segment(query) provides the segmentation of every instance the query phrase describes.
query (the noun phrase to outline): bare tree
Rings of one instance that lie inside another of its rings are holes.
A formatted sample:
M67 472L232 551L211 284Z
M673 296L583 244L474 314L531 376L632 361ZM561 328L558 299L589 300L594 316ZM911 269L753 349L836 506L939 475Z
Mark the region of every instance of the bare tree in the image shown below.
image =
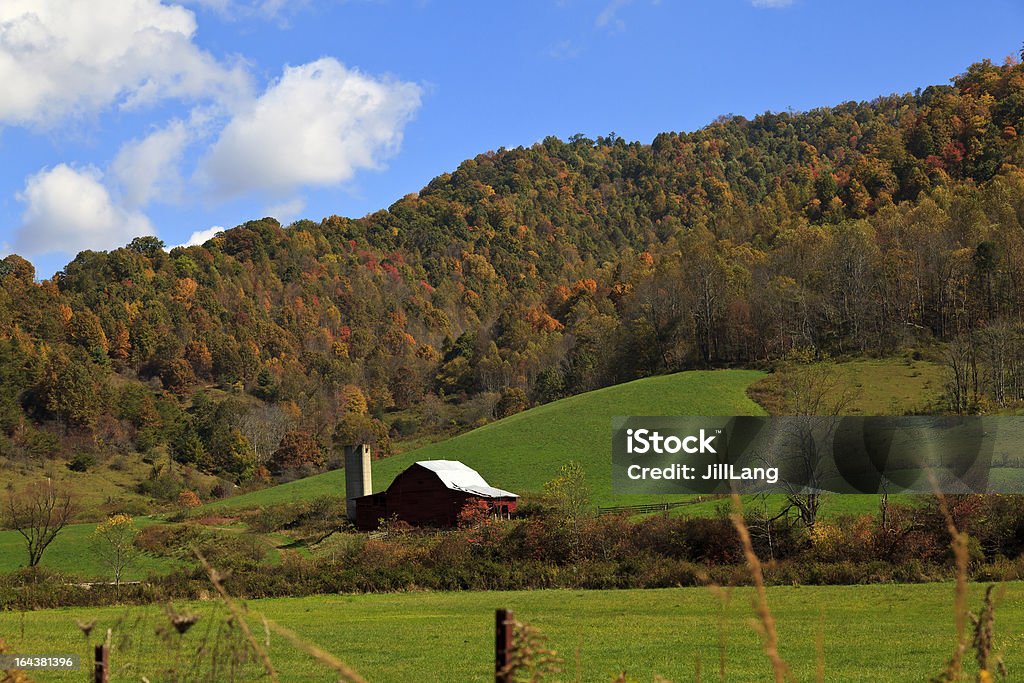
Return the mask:
M5 509L6 524L17 531L25 539L30 568L38 566L45 550L71 520L76 511L74 498L69 491L48 479L44 482L31 483L20 493L9 492Z
M266 464L271 454L277 449L283 436L291 427L294 421L286 412L276 405L263 405L250 410L240 418L237 425L252 447L254 459L258 465Z
M952 340L948 346L946 358L948 379L946 385L947 394L951 409L958 414L963 414L967 412L971 403L970 389L971 379L971 370L974 365L975 349L969 337L965 335L960 335Z
M821 452L820 445L829 443L839 422L839 418L848 408L855 397L855 392L849 387L843 385L839 373L826 357L815 361L810 351L792 352L782 375L782 384L785 393L787 412L798 419L788 424L789 433L786 438L793 444L786 449L785 462L780 462L791 475L801 485L787 493L787 503L781 515L795 508L799 513L802 522L809 528L815 525L821 503L821 482L835 475L834 464L828 454Z

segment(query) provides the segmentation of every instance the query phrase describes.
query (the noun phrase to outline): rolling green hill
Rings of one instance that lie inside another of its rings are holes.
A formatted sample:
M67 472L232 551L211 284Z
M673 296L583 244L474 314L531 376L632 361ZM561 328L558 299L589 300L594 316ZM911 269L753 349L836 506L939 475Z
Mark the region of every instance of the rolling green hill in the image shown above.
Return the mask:
M559 400L506 418L443 442L433 444L374 463L374 491L383 490L399 472L418 460L457 459L478 470L490 484L522 494L541 490L544 483L554 478L562 464L576 459L584 465L596 505L642 503L638 496L613 496L611 492L610 449L611 417L618 415L761 415L765 412L744 393L747 387L765 374L750 370L722 370L718 371L694 371L643 379ZM344 495L344 470L337 470L213 503L210 507L244 507L295 501L327 494Z

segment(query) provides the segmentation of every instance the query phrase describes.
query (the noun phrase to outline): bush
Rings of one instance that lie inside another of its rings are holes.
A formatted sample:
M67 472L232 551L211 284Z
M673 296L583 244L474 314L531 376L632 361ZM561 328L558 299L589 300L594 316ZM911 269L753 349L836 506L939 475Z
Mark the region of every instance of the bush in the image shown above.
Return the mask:
M142 528L136 537L134 542L135 546L144 551L158 556L169 557L185 557L190 555L189 548L203 538L205 531L195 525L181 524L154 524Z
M273 569L261 565L266 558L269 548L266 540L253 534L206 534L195 547L211 565L222 571L235 573L248 572L258 573Z
M136 488L139 493L164 502L176 501L184 487L184 483L179 477L167 472L154 470L149 478L139 483Z
M268 533L283 530L310 531L317 532L323 530L340 528L347 525L345 514L345 499L339 496L326 495L318 497L310 501L272 505L247 511L245 515L246 520L252 529L264 533Z
M94 454L87 452L79 452L68 462L67 467L70 470L76 472L86 472L87 470L95 465L96 461Z
M395 420L391 425L391 431L392 435L401 438L410 436L416 433L419 427L418 421L412 418L404 417Z

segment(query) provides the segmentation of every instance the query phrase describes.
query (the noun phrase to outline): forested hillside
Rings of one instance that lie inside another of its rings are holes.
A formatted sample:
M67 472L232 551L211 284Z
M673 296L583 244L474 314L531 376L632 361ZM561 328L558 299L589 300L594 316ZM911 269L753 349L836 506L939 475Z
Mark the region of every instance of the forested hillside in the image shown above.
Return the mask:
M114 252L83 252L54 277L38 282L29 262L11 255L0 261L0 465L92 454L71 465L86 468L114 453L167 454L171 461L240 482L314 470L329 464L339 444L369 439L386 455L392 436L442 429L456 416L477 421L510 414L534 404L643 376L684 369L764 363L801 348L835 355L888 354L907 345L954 341L974 375L964 374L963 396L952 391L951 410L972 410L982 396L998 405L1024 399L1020 317L1024 286L1024 66L976 63L949 85L801 113L722 118L694 133L663 133L647 144L609 137L548 138L534 146L481 154L382 211L359 219L333 217L281 227L273 218L248 222L198 246L166 251L156 238L141 238ZM413 418L383 419L414 407ZM168 477L168 469L154 467L153 478Z

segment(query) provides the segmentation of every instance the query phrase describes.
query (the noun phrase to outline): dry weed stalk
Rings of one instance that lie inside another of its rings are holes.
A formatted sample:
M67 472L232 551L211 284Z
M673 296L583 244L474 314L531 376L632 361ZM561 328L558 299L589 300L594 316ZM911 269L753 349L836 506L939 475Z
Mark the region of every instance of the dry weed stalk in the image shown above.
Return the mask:
M22 670L16 669L10 670L0 670L0 683L31 683L31 679ZM0 637L0 654L7 653L8 648L4 640Z
M260 645L249 628L244 614L224 587L219 574L197 550L195 554L206 571L212 583L245 635L252 648L258 653L271 680L276 682L278 678L265 648L269 648L269 632L273 631L280 635L294 647L302 650L341 676L341 680L350 683L368 683L361 675L338 658L315 645L305 641L291 630L264 617L262 619L265 631L265 647Z
M993 680L992 672L993 668L1004 680L1007 676L1007 670L1001 656L993 655L995 602L992 596L995 585L989 585L986 590L982 609L979 616L970 615L974 628L973 645L977 662L979 667L978 680L987 682Z
M561 673L563 661L554 650L548 648L546 643L547 639L540 631L530 625L516 620L513 625L512 647L508 654L508 662L499 673L516 681L527 683L538 683L551 674ZM626 681L625 671L616 680Z
M778 638L774 618L768 605L767 594L760 561L753 548L750 535L743 514L742 500L735 491L731 494L733 511L730 515L731 520L738 533L749 570L754 583L756 594L754 605L760 624L760 629L764 639L764 650L771 663L776 683L783 683L790 669L778 652Z
M926 472L937 499L939 509L945 520L948 531L951 537L951 547L954 554L957 571L955 584L954 609L957 643L953 653L943 670L933 681L940 682L960 680L962 670L963 657L967 647L966 627L968 618L967 595L968 572L969 564L968 536L957 528L946 499L942 492L935 474L931 469L927 467Z
M212 584L220 596L224 604L234 617L239 627L252 648L259 655L268 676L274 683L278 683L279 679L276 671L265 648L257 640L249 627L242 609L237 604L224 587L219 572L212 567L197 548L194 553L206 572Z

